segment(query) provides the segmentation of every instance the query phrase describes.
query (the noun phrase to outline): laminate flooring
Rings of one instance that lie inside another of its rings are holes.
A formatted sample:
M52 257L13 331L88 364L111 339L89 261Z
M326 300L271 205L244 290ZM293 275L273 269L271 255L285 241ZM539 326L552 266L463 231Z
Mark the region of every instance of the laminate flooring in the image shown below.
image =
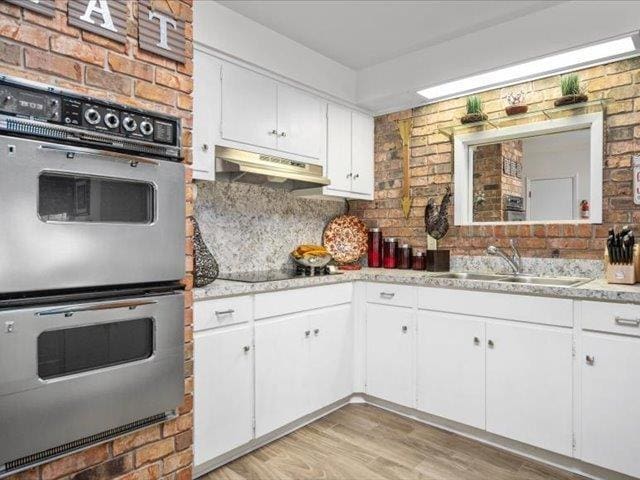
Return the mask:
M199 480L400 480L585 480L583 476L574 475L463 437L389 412L370 405L350 404L294 432L203 476Z

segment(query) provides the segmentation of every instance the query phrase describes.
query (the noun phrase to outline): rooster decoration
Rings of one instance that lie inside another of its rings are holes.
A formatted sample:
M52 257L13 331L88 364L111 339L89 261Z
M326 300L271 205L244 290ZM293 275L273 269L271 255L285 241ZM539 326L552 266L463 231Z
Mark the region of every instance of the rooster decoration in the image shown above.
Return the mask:
M443 238L446 234L449 228L448 213L448 208L451 198L451 190L448 185L437 212L436 209L434 198L430 198L425 208L425 224L427 233L436 240Z

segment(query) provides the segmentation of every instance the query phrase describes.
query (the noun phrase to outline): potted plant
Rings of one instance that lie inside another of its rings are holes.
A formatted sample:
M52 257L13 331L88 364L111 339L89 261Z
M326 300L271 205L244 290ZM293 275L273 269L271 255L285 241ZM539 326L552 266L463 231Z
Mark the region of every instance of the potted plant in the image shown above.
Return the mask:
M506 113L508 116L526 113L528 110L528 105L525 104L525 94L524 90L519 92L512 92L507 95L506 100L508 105L505 108Z
M461 123L465 124L470 123L478 122L487 120L487 115L483 111L482 102L480 97L474 95L467 98L466 107L466 114L461 119Z
M562 96L554 102L555 106L561 106L588 101L588 96L580 89L579 79L577 74L569 74L561 77L561 90Z

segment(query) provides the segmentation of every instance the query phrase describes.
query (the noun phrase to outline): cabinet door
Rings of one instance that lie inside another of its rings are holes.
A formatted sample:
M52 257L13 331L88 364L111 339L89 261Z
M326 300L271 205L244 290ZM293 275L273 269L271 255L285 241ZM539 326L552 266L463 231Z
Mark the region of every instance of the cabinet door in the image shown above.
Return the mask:
M594 333L583 333L581 366L582 380L581 397L582 413L581 456L582 460L635 477L640 477L640 437L638 430L640 423L640 403L638 399L640 395L640 338Z
M374 182L374 123L373 118L354 111L352 114L352 170L353 174L352 189L353 193L358 193L372 195Z
M256 437L266 434L309 413L309 403L310 393L308 389L309 361L309 352L311 337L307 313L304 313L255 322L255 355L256 373L255 377L256 399Z
M277 104L278 138L277 148L282 151L317 159L321 158L322 144L324 138L322 125L324 104L319 99L293 88L278 84Z
M205 331L196 333L194 343L194 381L197 387L194 391L194 463L199 465L250 441L253 436L253 386L251 329L248 325L233 328Z
M373 304L366 304L366 392L370 395L399 404L412 407L414 403L414 344L415 336L412 309Z
M277 86L276 82L266 77L231 64L224 64L222 70L222 116L221 135L224 139L256 146L275 149L277 145L277 116Z
M485 429L485 370L484 321L473 318L440 313L420 311L417 316L417 409L478 428Z
M222 66L220 61L207 54L194 49L194 72L193 153L193 175L195 179L215 180L214 149L218 133L220 118L220 90L221 86L220 75Z
M351 318L351 306L349 304L318 310L309 314L309 325L312 333L310 362L308 376L310 383L310 391L314 393L311 398L311 411L322 408L353 393L353 330Z
M573 412L572 407L572 330L567 328L518 324L506 322L489 321L486 326L487 349L486 358L486 427L487 431L565 455L572 455Z
M327 188L348 192L351 190L351 180L352 174L351 165L352 145L351 110L345 108L334 104L329 104L327 118L327 170L326 175L331 181L331 185Z

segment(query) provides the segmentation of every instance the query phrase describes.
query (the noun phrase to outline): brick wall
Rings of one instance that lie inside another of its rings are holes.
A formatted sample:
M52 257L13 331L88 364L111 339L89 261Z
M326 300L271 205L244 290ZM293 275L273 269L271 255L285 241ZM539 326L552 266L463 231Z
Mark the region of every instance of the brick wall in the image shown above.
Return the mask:
M48 83L101 98L177 116L182 119L185 163L191 164L192 90L192 0L153 0L156 7L186 21L187 61L181 64L138 50L137 43L137 1L128 1L129 15L126 44L119 44L105 38L67 25L67 0L56 0L56 16L52 19L0 1L0 73ZM193 400L193 376L192 297L191 293L193 262L192 224L193 204L190 169L187 169L187 232L185 261L188 274L183 281L186 287L185 318L185 398L179 410L179 417L163 424L150 427L16 475L11 479L48 480L63 478L67 480L87 480L108 479L131 480L155 479L190 480L192 476Z
M631 156L640 152L640 58L633 58L577 71L590 99L609 99L605 114L605 132L603 186L603 225L574 224L477 226L453 227L453 205L450 209L450 222L452 226L447 236L439 242L439 248L450 248L454 255L482 255L489 244L507 246L509 237L516 237L524 255L549 257L556 248L564 258L601 258L608 229L613 226L632 225L636 231L640 230L640 209L633 204ZM426 248L423 214L427 200L432 197L441 198L447 184L452 186L453 160L452 143L448 137L438 132L439 127L459 124L459 119L464 114L465 98L458 98L377 117L375 121L375 194L373 202L352 202L351 211L362 218L368 225L381 227L385 235L399 237L417 247ZM530 111L553 107L553 100L560 96L559 77L554 76L519 85L480 93L486 113L492 118L503 116L506 96L511 91L526 90ZM401 140L396 127L396 119L414 117L411 144L411 191L414 198L410 219L404 219L400 206L402 169Z

